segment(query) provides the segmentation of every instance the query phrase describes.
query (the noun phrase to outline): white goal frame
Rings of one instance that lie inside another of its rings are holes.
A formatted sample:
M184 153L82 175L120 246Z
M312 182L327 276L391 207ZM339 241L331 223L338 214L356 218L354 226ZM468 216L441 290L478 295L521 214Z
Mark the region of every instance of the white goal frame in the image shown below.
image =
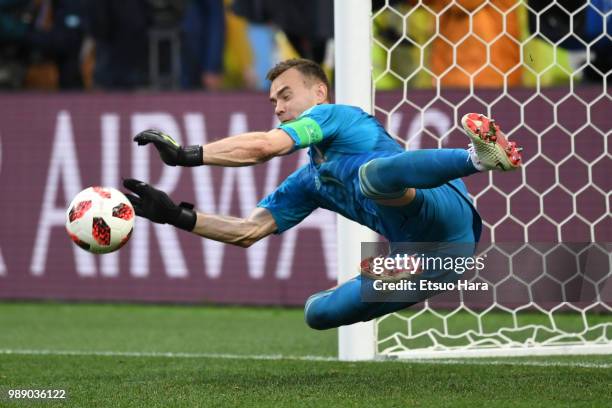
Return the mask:
M371 0L334 0L335 48L335 99L337 103L358 106L368 113L373 113L372 77L370 56L372 39L371 34ZM354 277L360 261L361 242L372 242L377 239L376 234L367 228L338 215L337 220L338 284ZM338 329L338 356L340 360L369 360L376 357L376 328L374 320L343 327Z
M380 350L377 332L378 322L374 321L339 328L338 353L339 359L348 361L390 358L410 358L414 359L441 358L562 355L612 354L612 342L606 332L612 332L612 323L603 327L605 341L583 342L545 345L537 344L485 345L481 347L431 347L415 349L391 348ZM374 96L372 70L372 6L370 0L334 0L335 18L335 37L334 41L335 63L335 98L337 103L356 105L373 115L374 109ZM376 242L376 235L367 229L338 215L337 239L338 255L338 282L342 283L355 275L360 259L360 242Z

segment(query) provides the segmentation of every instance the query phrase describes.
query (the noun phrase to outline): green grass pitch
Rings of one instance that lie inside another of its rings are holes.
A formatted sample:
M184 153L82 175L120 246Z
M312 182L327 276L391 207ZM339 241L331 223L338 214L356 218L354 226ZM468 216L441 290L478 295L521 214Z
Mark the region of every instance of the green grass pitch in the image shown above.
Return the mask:
M180 306L65 304L44 303L0 303L0 406L14 407L35 405L40 406L119 407L268 406L281 407L312 406L391 407L490 406L527 407L575 406L595 407L612 406L612 356L509 358L407 362L392 361L356 363L334 361L336 350L336 331L317 332L306 327L299 309ZM65 389L67 400L34 401L12 400L7 397L9 389Z

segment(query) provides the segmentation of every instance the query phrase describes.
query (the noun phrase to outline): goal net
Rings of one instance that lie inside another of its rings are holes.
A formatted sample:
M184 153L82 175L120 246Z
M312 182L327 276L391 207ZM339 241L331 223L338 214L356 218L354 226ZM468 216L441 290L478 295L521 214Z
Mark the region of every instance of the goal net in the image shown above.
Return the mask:
M609 2L537 1L498 0L484 1L386 1L373 1L372 26L372 61L374 92L374 113L406 148L465 147L468 141L458 126L461 116L474 111L495 118L507 135L525 148L523 169L511 174L492 173L474 176L464 180L483 219L483 232L478 254L488 257L485 270L464 276L471 282L487 283L488 291L454 290L403 311L376 320L376 355L380 357L442 357L598 353L612 353L612 306L610 184L612 160L607 139L612 128L612 101L608 89L611 48Z

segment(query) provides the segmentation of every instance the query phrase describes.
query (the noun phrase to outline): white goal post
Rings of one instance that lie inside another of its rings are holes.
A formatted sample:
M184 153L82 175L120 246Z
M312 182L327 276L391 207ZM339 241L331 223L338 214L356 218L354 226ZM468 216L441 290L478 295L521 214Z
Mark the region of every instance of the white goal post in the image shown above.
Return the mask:
M373 113L372 98L372 78L370 57L371 51L371 0L334 0L335 48L335 99L336 103L358 106L368 113ZM337 219L338 283L342 283L355 276L360 261L361 249L361 242L372 242L376 240L376 234L367 228L338 215ZM371 321L342 327L338 331L338 356L340 360L366 360L375 358L376 347L375 322Z
M467 97L454 99L441 92L440 81L426 64L426 47L430 53L431 41L408 38L408 25L415 8L433 16L436 36L440 36L440 12L428 7L429 1L420 1L409 11L386 0L382 10L373 11L371 0L335 0L335 102L358 106L382 119L389 132L409 148L423 147L421 137L441 148L460 131L456 124L469 105L478 105L484 114L498 116L500 111L516 109L516 123L503 123L504 129L509 136L523 137L530 146L518 184L501 189L494 185L495 176L478 176L485 182L477 189L469 189L478 209L493 201L504 210L493 218L483 214L484 227L488 235L480 253L496 254L509 265L509 275L494 279L484 274L473 278L480 282L490 282L493 304L473 302L461 292L455 306L439 306L435 298L401 313L388 315L374 321L339 328L339 360L367 360L381 358L438 358L591 354L612 354L612 248L609 242L598 242L610 226L610 192L602 186L610 160L607 137L612 133L609 119L604 112L612 103L608 91L609 72L603 72L603 84L580 89L580 81L590 63L594 48L586 44L586 62L575 64L577 52L567 56L559 52L561 41L540 40L537 32L523 35L520 41L520 62L533 82L517 91L508 85L508 74L502 73L504 85L482 97L473 86L461 90ZM354 277L360 260L360 243L376 241L375 233L338 216L338 283ZM586 273L587 265L581 263L575 275L563 277L555 276L548 257L558 251L570 252L577 260L598 258L601 266ZM378 39L372 28L374 20L385 15L400 22L397 41L390 45ZM418 56L409 74L393 72L394 51L407 44ZM545 89L545 78L564 58L576 67L572 72L567 64L558 70L568 79L552 91ZM516 263L525 259L525 250L532 255L532 262L542 262L544 268L540 276L523 276ZM418 95L412 92L417 70L437 81L437 88ZM386 76L400 84L386 103L385 95L376 93L376 83ZM560 294L554 307L538 300L546 281L545 291L557 284ZM504 19L504 31L507 13L527 10L538 17L545 11L528 9L528 4L519 0L512 10L498 10ZM577 115L584 105L585 125L574 125L565 115ZM548 56L534 53L533 43L539 41L550 48ZM568 300L576 279L580 280L579 301ZM373 51L385 54L377 63L384 66L374 75ZM583 137L594 146L601 144L601 155L595 147L587 152L579 143ZM521 294L513 305L505 303L503 296L509 292ZM569 169L584 172L583 180L566 176ZM553 239L537 240L545 227L552 231ZM551 66L535 67L534 60L549 58ZM550 119L538 118L539 112L542 106L550 110ZM581 248L563 243L583 236ZM551 179L535 185L530 173ZM413 114L410 125L400 125L401 117ZM503 245L513 238L518 246L510 249ZM463 10L472 18L484 5L476 10ZM551 122L541 131L537 120ZM559 155L562 144L567 142L566 155ZM585 10L581 9L567 12L572 17ZM486 43L488 63L492 44ZM503 228L509 223L515 228L511 231ZM543 247L533 243L547 241ZM610 18L610 10L602 17ZM438 103L447 105L440 110Z

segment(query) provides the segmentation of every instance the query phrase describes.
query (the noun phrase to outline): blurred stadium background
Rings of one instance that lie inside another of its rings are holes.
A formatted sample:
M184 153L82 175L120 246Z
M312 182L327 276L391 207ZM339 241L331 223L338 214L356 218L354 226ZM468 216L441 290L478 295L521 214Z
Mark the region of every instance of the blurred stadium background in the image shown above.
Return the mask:
M610 403L611 355L454 360L414 364L380 363L354 366L333 361L337 353L336 332L315 333L302 324L301 307L311 293L334 285L338 276L336 216L319 209L294 229L259 243L246 250L195 238L174 229L138 220L130 244L116 254L95 257L72 245L64 231L65 206L78 191L90 185L119 186L122 177L147 179L179 200L193 202L204 211L242 216L305 160L304 152L276 159L255 168L166 168L149 150L135 147L130 138L143 128L159 127L186 144L205 143L234 133L272 128L277 123L267 99L265 73L276 61L301 55L323 64L332 78L339 44L334 39L334 1L165 0L0 0L0 300L0 392L12 388L65 388L76 405L258 404L405 404L440 405L497 402L511 406L571 405L602 406ZM394 355L422 347L439 350L566 344L609 346L612 341L612 273L610 269L612 160L607 139L612 128L610 1L459 0L457 1L372 1L372 46L373 112L406 149L465 146L457 122L464 113L475 111L495 116L505 132L525 147L526 163L521 173L486 175L466 179L485 224L482 249L492 257L486 274L469 279L491 283L492 291L481 298L450 294L374 324L372 345L377 356ZM336 1L343 13L352 1ZM563 269L570 262L581 266Z

